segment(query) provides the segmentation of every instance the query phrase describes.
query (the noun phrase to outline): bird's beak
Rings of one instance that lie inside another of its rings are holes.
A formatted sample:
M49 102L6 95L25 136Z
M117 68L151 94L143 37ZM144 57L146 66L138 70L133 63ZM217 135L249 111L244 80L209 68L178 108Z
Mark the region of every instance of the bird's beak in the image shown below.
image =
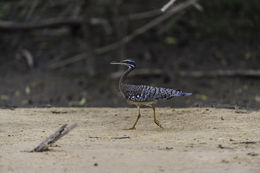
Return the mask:
M114 61L109 64L124 64L121 62L114 62Z

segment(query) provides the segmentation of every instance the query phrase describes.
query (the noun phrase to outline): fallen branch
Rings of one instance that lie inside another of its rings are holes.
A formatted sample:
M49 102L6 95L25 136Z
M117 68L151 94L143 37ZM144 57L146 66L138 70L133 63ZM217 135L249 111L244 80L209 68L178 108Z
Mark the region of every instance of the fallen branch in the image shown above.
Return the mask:
M52 19L48 19L36 22L29 22L31 23L26 22L22 22L4 21L0 21L0 30L14 31L21 30L32 30L36 29L53 28L65 26L72 26L81 24L82 20L81 18L66 19L62 19L54 18Z
M193 77L197 78L206 77L255 77L259 78L260 76L260 70L217 70L213 71L181 71L177 73L179 76L184 77Z
M70 131L77 126L77 123L74 123L68 127L67 128L67 124L62 125L56 132L48 137L36 147L30 152L40 152L48 150L48 147L55 143L58 140L65 135Z

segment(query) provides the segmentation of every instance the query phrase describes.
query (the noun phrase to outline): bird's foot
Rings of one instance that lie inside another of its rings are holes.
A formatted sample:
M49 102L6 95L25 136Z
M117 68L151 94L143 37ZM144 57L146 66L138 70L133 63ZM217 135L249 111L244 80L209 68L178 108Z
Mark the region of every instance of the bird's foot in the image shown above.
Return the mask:
M130 127L132 128L122 129L125 130L136 130L136 128L134 127Z
M154 120L155 124L159 126L159 127L163 129L162 125L160 123L158 120Z

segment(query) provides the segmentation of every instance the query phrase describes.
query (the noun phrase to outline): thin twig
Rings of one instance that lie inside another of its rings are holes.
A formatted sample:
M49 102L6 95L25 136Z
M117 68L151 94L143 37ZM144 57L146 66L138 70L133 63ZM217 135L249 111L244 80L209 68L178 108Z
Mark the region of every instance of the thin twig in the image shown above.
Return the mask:
M34 0L31 4L31 6L28 12L27 11L26 20L30 19L37 6L39 2L39 0Z
M81 13L84 2L83 0L76 0L76 7L73 9L72 14L73 18L75 18L79 17L80 13Z
M112 139L130 139L130 136L123 136L121 137L112 137Z
M170 21L164 25L161 25L158 29L157 33L160 35L167 31L168 30L185 14L185 11L181 12L177 14L176 14L174 18L170 19Z
M86 53L83 53L79 54L70 58L68 58L62 61L55 63L49 65L48 68L53 69L55 69L63 67L68 65L71 64L78 62L82 60L86 59L87 55Z
M77 126L77 123L73 123L73 124L67 127L67 124L62 125L56 132L48 137L43 141L36 147L30 152L40 152L48 150L48 147L55 143L58 140L65 135L70 131Z
M23 49L21 52L27 63L30 68L33 68L34 66L34 60L33 56L27 49Z
M158 9L154 9L156 10L152 10L138 13L132 14L130 14L126 16L120 17L121 20L129 19L130 20L139 20L148 18L160 15L162 12Z
M203 11L203 7L198 3L195 3L194 6L198 11L202 12Z
M161 8L161 11L164 12L171 6L175 3L176 0L171 0Z
M104 29L104 30L108 36L109 35L112 33L112 28L109 22L108 21L108 20L101 18L91 18L90 21L91 24L94 25L102 25Z

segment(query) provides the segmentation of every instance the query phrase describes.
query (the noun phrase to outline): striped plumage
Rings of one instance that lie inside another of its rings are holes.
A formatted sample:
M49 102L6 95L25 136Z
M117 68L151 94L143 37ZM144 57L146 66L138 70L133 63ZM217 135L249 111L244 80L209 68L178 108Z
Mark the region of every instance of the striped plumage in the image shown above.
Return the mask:
M154 86L140 85L122 84L121 87L122 92L126 99L127 99L134 102L148 102L156 100L167 100L177 96L187 96L192 94L190 93L185 93L179 90L175 90L168 88L152 87Z
M138 108L139 113L136 121L132 127L129 129L135 129L135 125L136 125L141 115L140 112L140 106L146 105L151 106L152 106L154 113L154 121L158 126L162 128L162 127L159 122L156 118L155 109L155 104L160 100L165 100L170 99L177 96L186 96L193 95L190 93L185 93L179 90L176 90L168 88L163 88L144 85L134 85L126 83L125 81L129 73L136 68L136 66L135 61L134 61L130 59L128 59L118 62L113 62L110 64L117 64L126 65L128 68L122 75L120 79L119 84L120 91L122 94L131 104L135 104Z

